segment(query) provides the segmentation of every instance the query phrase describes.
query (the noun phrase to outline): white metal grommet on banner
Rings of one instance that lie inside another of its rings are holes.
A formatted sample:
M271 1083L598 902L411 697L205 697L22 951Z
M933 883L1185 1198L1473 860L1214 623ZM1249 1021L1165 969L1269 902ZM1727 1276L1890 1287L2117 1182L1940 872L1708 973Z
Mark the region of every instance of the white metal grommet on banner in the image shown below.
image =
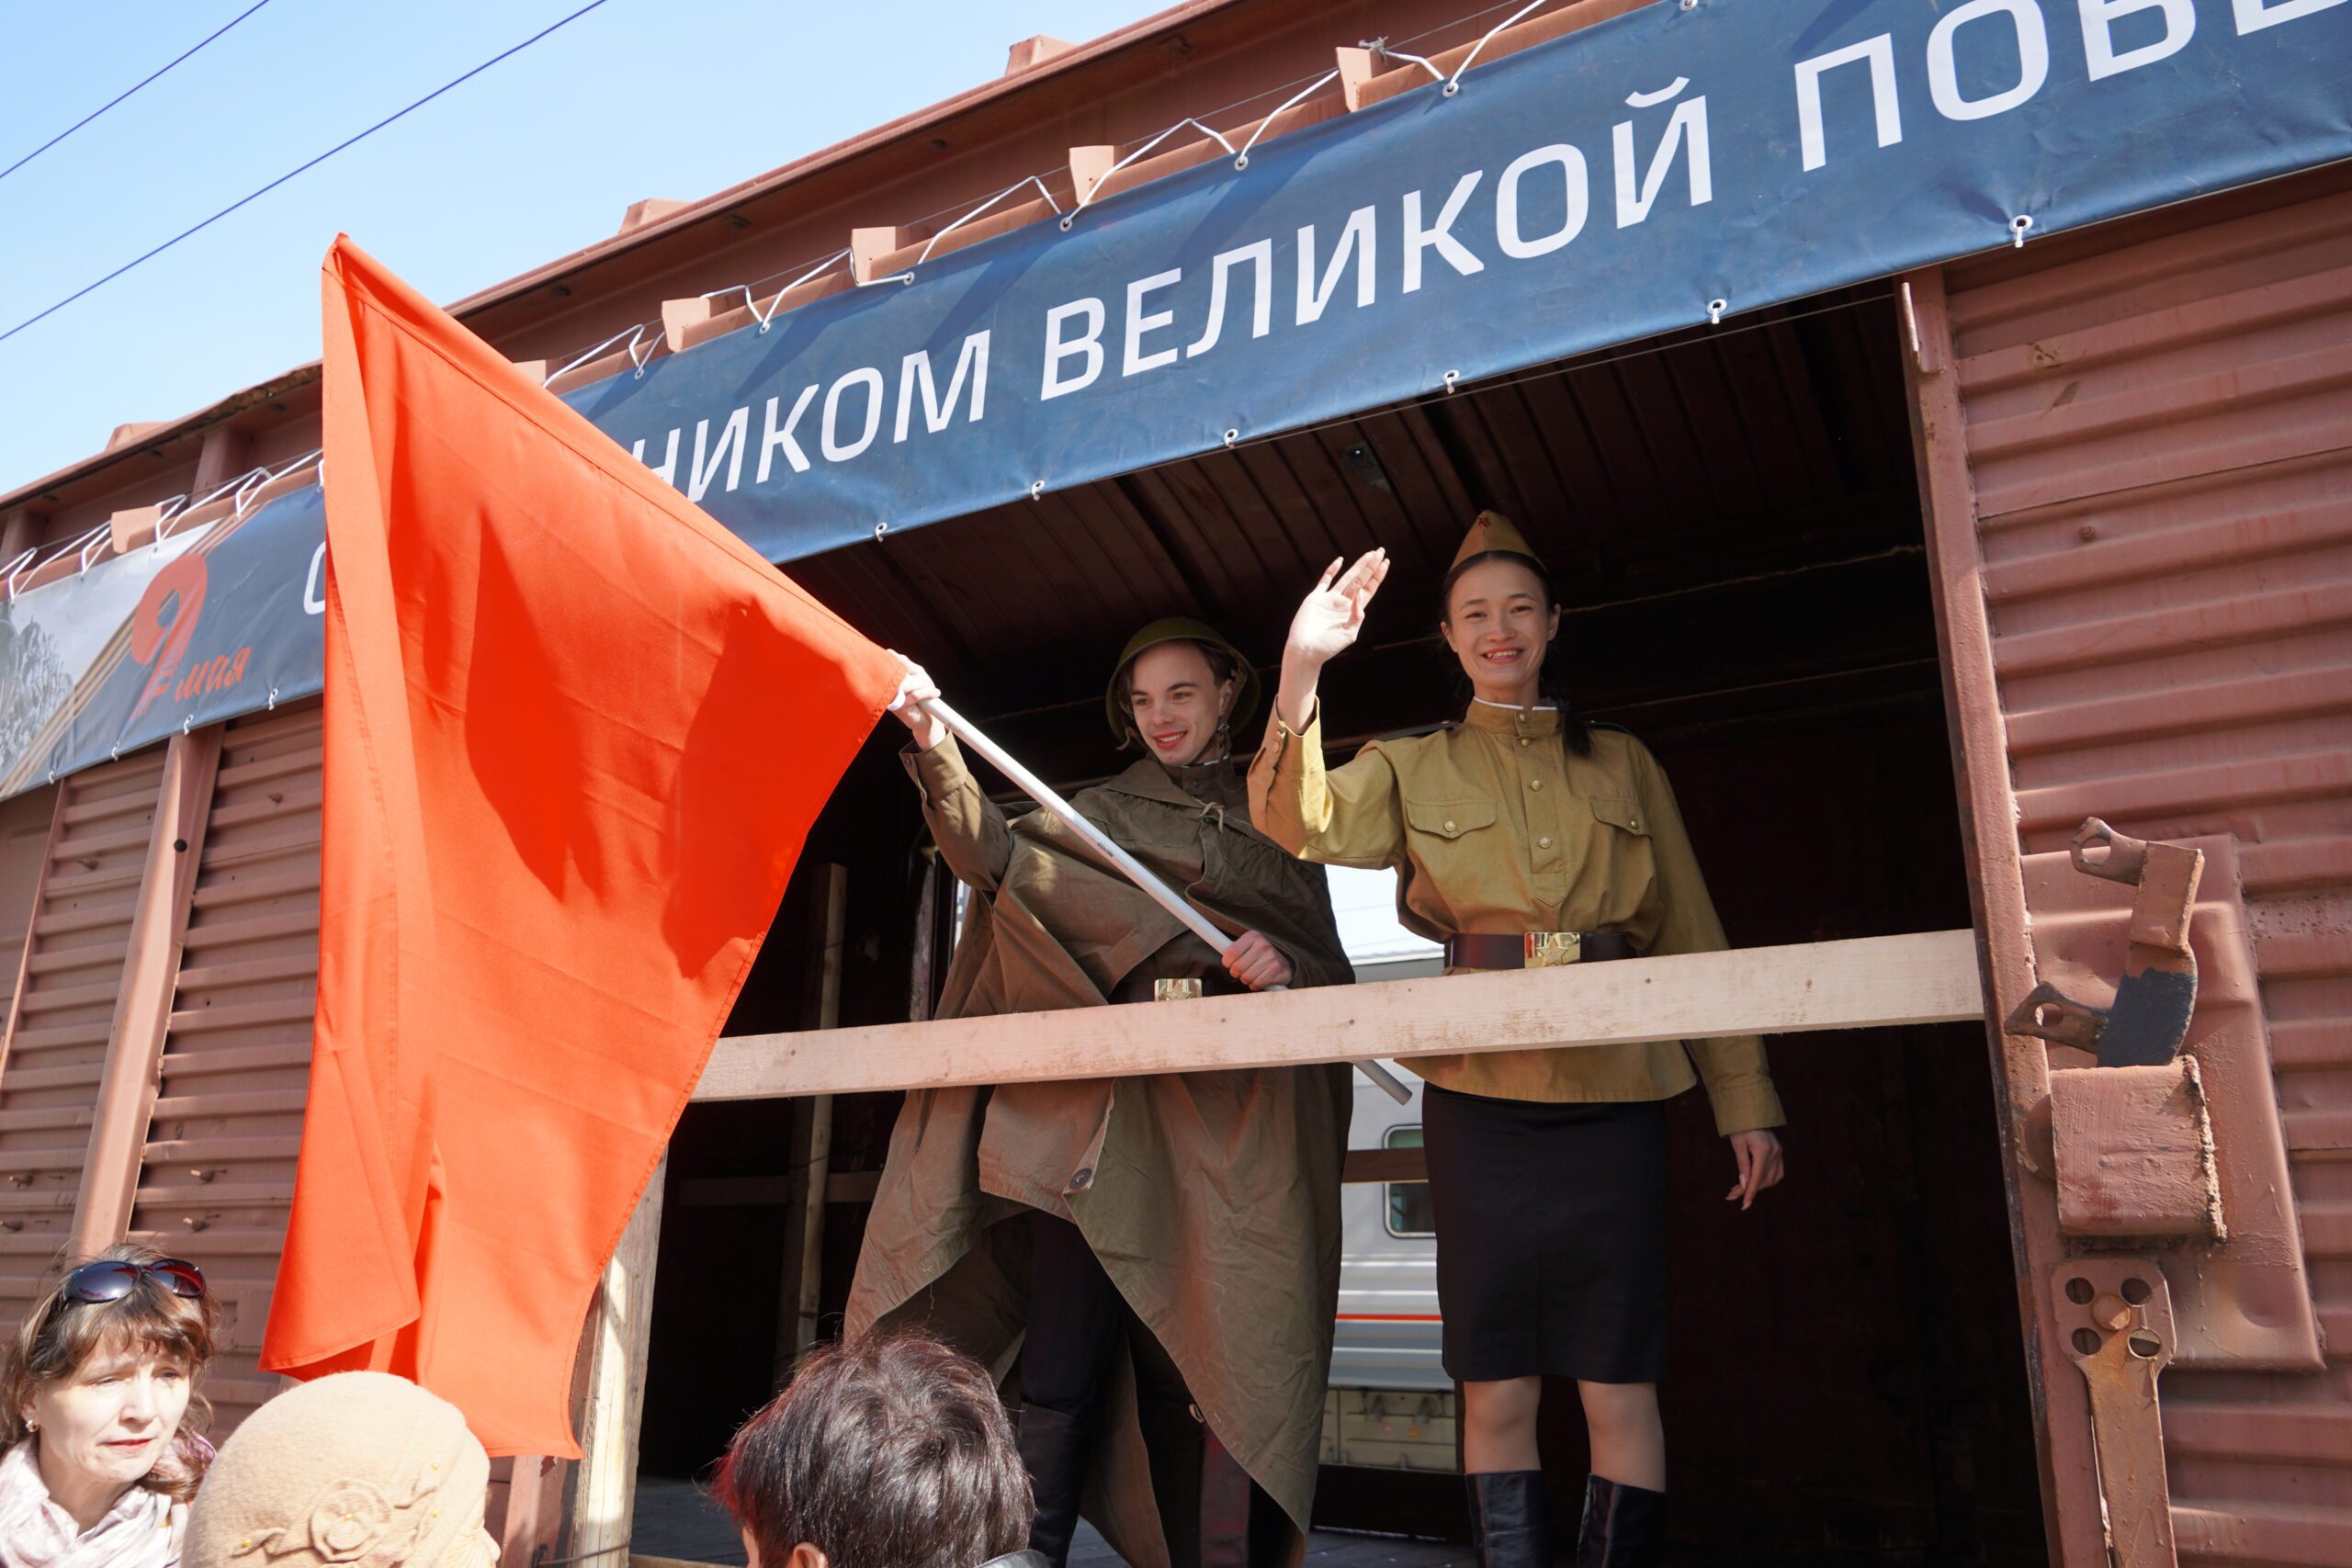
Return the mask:
M889 527L888 523L885 520L876 522L874 531L875 541L878 544L882 541Z
M1460 372L1456 369L1448 369L1442 373L1442 382L1444 392L1451 394L1455 390Z
M1040 479L1033 481L1028 491L1029 498L1034 502L1040 500L1045 492L1046 488L1046 481Z
M1498 34L1515 25L1533 12L1551 3L1551 0L1532 0L1482 35L1443 86L1442 96L1449 97L1456 95L1464 76L1487 44Z
M2009 223L2013 248L2022 249L2028 232L2034 227L2034 220L2030 215L2019 214L2011 219Z
M1706 308L1710 325L1719 325L1723 316L1729 307L1727 299L1718 297L1710 300Z
M1229 427L1223 432L1223 442L1225 446L1229 449L1236 446L1239 437L1239 433L1238 429Z

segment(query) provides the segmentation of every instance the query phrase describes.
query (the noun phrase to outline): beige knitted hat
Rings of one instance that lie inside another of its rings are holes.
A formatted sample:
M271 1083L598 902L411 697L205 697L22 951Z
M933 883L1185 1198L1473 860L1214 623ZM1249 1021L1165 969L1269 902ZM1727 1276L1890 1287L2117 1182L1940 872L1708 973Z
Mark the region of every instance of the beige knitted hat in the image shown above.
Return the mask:
M330 1375L297 1387L265 1404L222 1445L192 1506L183 1559L185 1568L490 1568L498 1548L482 1529L490 1461L456 1407L403 1379L373 1371Z

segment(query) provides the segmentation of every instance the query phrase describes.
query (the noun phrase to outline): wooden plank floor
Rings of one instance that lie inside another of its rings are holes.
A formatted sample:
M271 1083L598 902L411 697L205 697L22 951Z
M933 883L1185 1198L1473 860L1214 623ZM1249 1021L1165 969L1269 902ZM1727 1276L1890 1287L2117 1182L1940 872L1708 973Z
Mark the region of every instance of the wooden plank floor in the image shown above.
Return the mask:
M748 1560L732 1522L695 1484L685 1481L641 1477L638 1487L631 1553L742 1568ZM1310 1539L1306 1558L1309 1568L1468 1568L1474 1560L1468 1546L1318 1530ZM1070 1568L1124 1568L1124 1562L1090 1526L1082 1524L1070 1556Z

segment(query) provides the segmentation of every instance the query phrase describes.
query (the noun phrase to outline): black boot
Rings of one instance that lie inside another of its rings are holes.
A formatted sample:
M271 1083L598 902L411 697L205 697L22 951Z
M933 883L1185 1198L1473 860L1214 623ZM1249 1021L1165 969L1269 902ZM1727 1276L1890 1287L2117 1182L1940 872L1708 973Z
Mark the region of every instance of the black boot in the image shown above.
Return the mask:
M1551 1528L1541 1471L1476 1472L1465 1476L1474 1547L1481 1568L1549 1568L1553 1559Z
M1190 1400L1155 1397L1140 1401L1138 1415L1149 1458L1153 1488L1172 1568L1250 1568L1254 1482L1209 1429Z
M1589 1477L1576 1568L1655 1568L1663 1562L1666 1494L1592 1475Z
M1023 1405L1019 1422L1018 1447L1033 1487L1036 1510L1029 1540L1030 1549L1043 1555L1051 1568L1065 1568L1077 1524L1089 1459L1088 1434L1081 1424L1068 1414L1035 1405Z
M1171 1568L1199 1568L1202 1483L1206 1430L1187 1395L1152 1384L1139 1392L1137 1413L1148 1461L1151 1485Z

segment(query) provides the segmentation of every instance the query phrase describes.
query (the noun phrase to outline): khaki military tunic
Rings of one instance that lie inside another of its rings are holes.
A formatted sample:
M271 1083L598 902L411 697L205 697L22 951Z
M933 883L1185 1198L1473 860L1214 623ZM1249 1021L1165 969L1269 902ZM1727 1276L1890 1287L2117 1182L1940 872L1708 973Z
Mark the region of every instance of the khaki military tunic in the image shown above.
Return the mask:
M1298 733L1274 716L1250 778L1252 818L1268 836L1307 861L1398 871L1400 922L1427 938L1530 931L1623 931L1644 955L1716 951L1727 945L1665 775L1644 745L1617 729L1593 728L1589 757L1568 752L1555 709L1513 710L1475 701L1462 723L1426 736L1372 742L1343 767L1326 769L1317 712ZM1668 1099L1703 1080L1722 1134L1778 1126L1784 1119L1759 1038L1742 1036L1702 1041L1426 1056L1407 1063L1428 1081L1463 1093L1535 1101L1634 1101Z
M911 1092L897 1122L853 1286L847 1327L922 1325L1004 1374L1016 1359L1026 1314L1028 1225L1004 1223L1034 1208L1074 1222L1130 1307L1164 1348L1219 1440L1289 1515L1302 1545L1311 1509L1338 1290L1340 1179L1352 1094L1344 1066L1065 1080ZM973 893L938 1010L942 1019L1103 1005L1124 979L1193 977L1221 969L1220 956L1043 811L1011 819L982 793L951 739L906 758L945 863ZM1292 963L1295 987L1351 982L1321 871L1293 859L1249 824L1242 761L1182 771L1181 782L1148 758L1071 804L1229 931L1261 931ZM1166 1563L1135 1404L1131 1362L1120 1362L1108 1397L1106 1446L1090 1478L1082 1510L1136 1568ZM1122 1028L1183 1002L1124 1006Z

